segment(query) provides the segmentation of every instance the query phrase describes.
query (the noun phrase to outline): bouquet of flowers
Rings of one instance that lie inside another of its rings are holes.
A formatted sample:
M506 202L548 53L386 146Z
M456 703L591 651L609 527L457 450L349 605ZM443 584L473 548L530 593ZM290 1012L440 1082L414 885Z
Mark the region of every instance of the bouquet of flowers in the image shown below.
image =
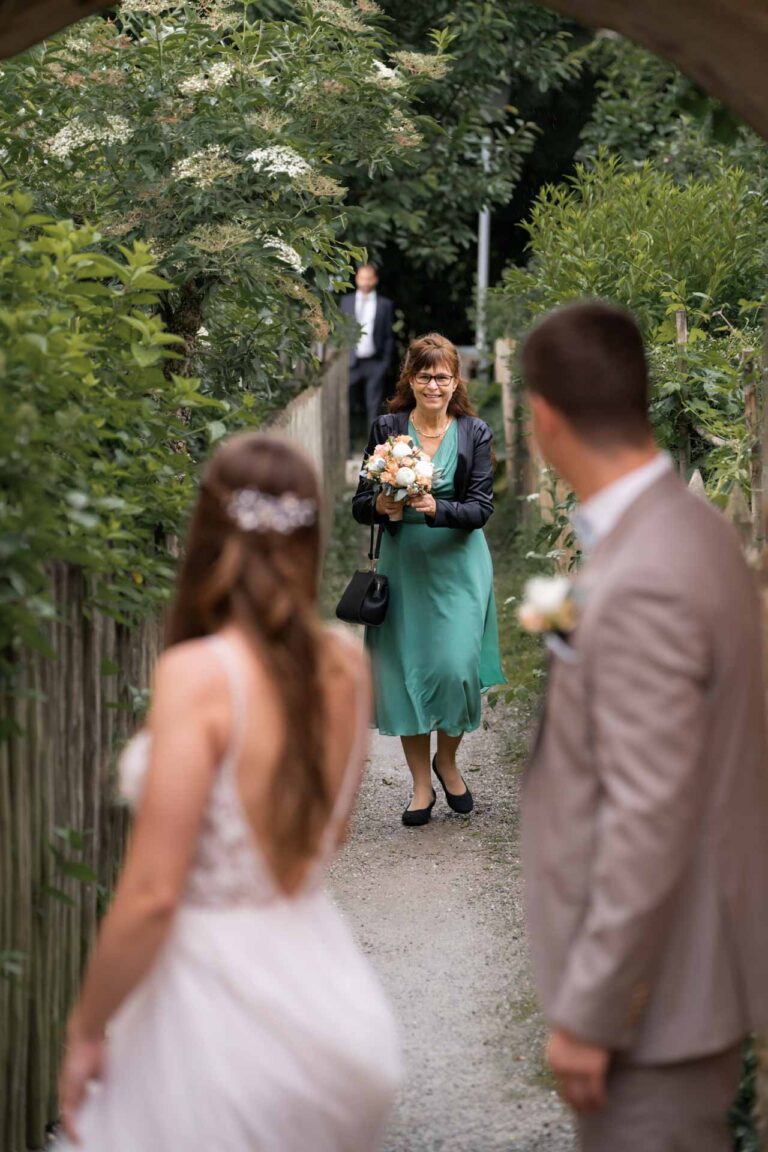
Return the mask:
M361 474L374 488L392 497L399 502L405 501L408 497L430 492L436 475L435 469L431 460L409 435L404 434L389 438L385 443L376 446L373 453L365 458ZM402 518L402 507L399 516L390 516L390 520Z

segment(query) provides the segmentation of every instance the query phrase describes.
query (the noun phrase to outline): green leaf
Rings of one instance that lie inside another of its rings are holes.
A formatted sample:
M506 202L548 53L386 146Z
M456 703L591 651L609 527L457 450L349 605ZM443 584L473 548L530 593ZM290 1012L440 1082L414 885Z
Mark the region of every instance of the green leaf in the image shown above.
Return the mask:
M131 343L131 352L134 359L141 367L149 368L163 361L163 353L157 347L147 347L138 343Z

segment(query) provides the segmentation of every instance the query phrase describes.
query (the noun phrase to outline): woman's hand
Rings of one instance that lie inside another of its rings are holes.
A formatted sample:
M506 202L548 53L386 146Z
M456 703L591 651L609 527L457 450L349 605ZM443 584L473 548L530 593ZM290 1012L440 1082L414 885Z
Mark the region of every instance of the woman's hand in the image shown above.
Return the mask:
M434 497L428 493L424 493L419 495L408 498L406 502L408 506L417 512L423 513L432 518L436 512L436 502Z
M73 1143L79 1143L76 1121L77 1114L84 1101L89 1083L103 1078L106 1064L106 1043L103 1037L87 1037L79 1032L75 1023L71 1021L67 1033L67 1041L59 1081L59 1096L62 1124L66 1134Z
M402 502L398 501L384 492L380 492L377 497L375 504L376 512L380 515L390 516L397 513L402 506Z

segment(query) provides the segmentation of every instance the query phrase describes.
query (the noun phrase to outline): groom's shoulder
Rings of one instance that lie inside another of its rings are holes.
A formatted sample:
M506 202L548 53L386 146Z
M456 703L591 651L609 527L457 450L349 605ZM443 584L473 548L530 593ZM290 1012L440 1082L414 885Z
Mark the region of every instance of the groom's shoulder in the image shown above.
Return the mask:
M731 588L731 594L752 580L741 542L734 528L721 511L704 497L690 492L684 483L675 477L670 477L667 483L660 485L656 497L647 502L628 539L625 571L633 582L645 579L660 590L677 591L687 599L701 597L711 605Z
M682 481L674 480L667 492L657 503L646 526L650 532L660 531L693 552L707 552L713 549L724 550L725 554L742 558L742 551L737 533L722 511L705 497L690 491Z

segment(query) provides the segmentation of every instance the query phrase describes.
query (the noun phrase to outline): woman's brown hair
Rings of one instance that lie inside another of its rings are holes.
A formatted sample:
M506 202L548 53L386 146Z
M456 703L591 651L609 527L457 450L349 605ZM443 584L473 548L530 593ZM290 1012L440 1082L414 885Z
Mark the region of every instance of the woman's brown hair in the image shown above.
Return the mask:
M324 770L324 700L318 668L319 634L315 606L320 557L319 488L315 470L307 457L290 442L256 433L243 433L222 444L206 468L192 517L167 633L168 645L208 635L234 620L254 638L282 702L285 725L285 740L280 762L271 782L266 802L271 818L265 833L265 849L278 880L286 888L315 851L333 805ZM310 522L283 534L275 530L246 530L235 522L229 510L233 494L245 490L276 498L288 494L313 503L319 514Z
M452 342L438 333L430 333L412 341L403 360L395 394L388 406L390 412L409 411L415 407L416 401L412 386L412 380L419 372L432 370L445 364L458 384L448 405L448 414L455 416L473 416L477 414L469 398L466 382L461 375L460 360L458 350Z

